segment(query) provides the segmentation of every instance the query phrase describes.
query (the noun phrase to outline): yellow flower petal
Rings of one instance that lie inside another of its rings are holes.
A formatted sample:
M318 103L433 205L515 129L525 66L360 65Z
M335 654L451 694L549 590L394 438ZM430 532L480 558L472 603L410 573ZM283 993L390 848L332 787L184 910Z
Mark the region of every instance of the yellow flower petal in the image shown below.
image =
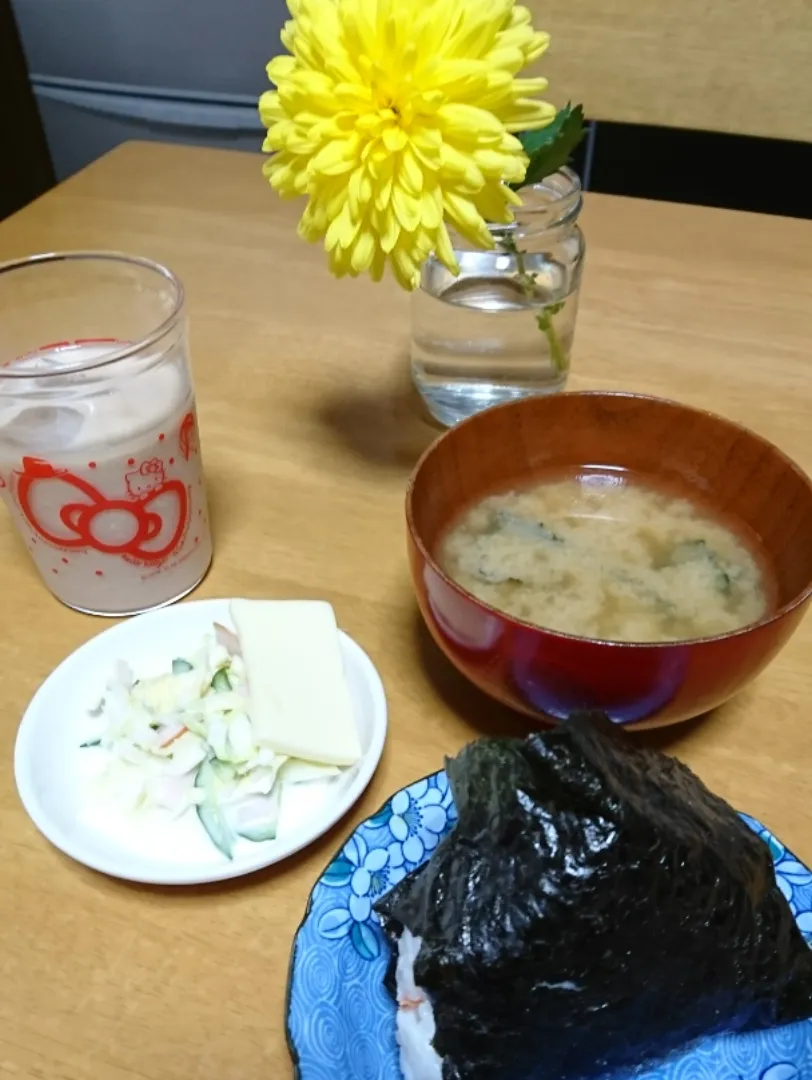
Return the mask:
M387 151L394 154L402 150L408 141L408 135L398 126L386 126L382 132L382 141Z
M421 220L421 206L419 200L407 193L399 184L394 184L392 192L392 208L396 217L402 228L408 232L413 232L419 227Z
M259 100L259 112L261 121L266 128L270 127L274 123L283 119L285 115L277 93L273 91L266 91L261 96Z
M497 148L500 152L508 154L518 154L523 155L524 151L521 141L511 134L505 131Z
M351 257L349 252L338 245L328 252L328 264L332 273L337 277L341 277L346 276L350 269L351 263Z
M291 56L280 55L272 59L267 65L266 70L268 77L270 81L277 84L292 74L296 69L296 60Z
M326 176L334 176L350 171L356 163L356 145L355 140L337 140L326 144L308 164L313 174L322 174Z
M412 112L426 116L433 116L447 100L446 95L440 90L428 90L424 92L415 94L411 101Z
M419 269L408 251L400 247L396 247L391 253L391 265L398 283L406 290L411 291L419 285L420 274Z
M543 92L548 88L548 79L541 77L531 79L521 79L517 78L513 80L513 88L517 96L525 97Z
M482 219L492 223L507 224L513 221L512 211L504 192L511 190L504 187L500 190L490 187L473 196L472 200L478 213Z
M371 231L364 230L359 232L352 250L351 257L351 265L353 270L357 273L361 273L370 269L375 253L375 239Z
M388 254L393 250L400 236L401 227L395 215L394 210L390 208L383 214L384 224L380 231L380 245L383 251Z
M462 235L475 244L479 244L484 248L489 249L493 247L494 243L486 224L476 208L474 202L455 193L446 191L444 195L444 206L448 217Z
M439 168L440 160L440 148L443 142L441 133L435 128L431 128L424 124L414 124L410 132L410 145L419 161L427 168L434 169Z
M474 151L473 159L484 178L498 179L508 182L520 182L524 177L526 169L526 160L514 154L508 154L489 148Z
M369 108L373 101L373 95L370 88L359 83L343 82L334 86L334 94L336 102L343 108L351 108L359 111Z
M325 247L328 251L337 246L349 249L354 241L359 229L359 223L353 219L346 204L341 212L330 224L325 235Z
M553 120L556 114L554 106L528 99L519 99L505 111L505 128L509 131L523 131L545 126Z
M386 256L382 249L376 248L369 270L371 279L375 282L379 282L382 278L386 263Z
M448 98L460 100L480 96L487 89L489 69L483 61L475 62L457 59L439 64L431 74L432 83Z
M454 275L458 275L460 271L459 265L452 247L446 226L443 223L440 227L436 235L435 242L435 255L444 266Z
M494 69L489 72L487 84L484 90L479 94L475 103L479 107L495 112L500 112L504 105L514 100L515 96L513 91L515 80L511 73L500 69Z
M485 180L473 156L469 154L463 154L447 141L441 146L440 163L440 175L451 178L468 191L477 191L484 185Z
M520 71L526 62L525 56L523 52L520 48L503 44L499 49L493 51L489 57L489 61L495 66L513 75Z
M438 184L429 191L425 191L421 197L420 204L421 222L426 229L432 231L439 229L442 222L443 207L441 190Z
M351 212L355 218L360 218L363 207L370 202L372 195L372 183L366 170L363 166L356 169L351 175L348 186L348 203Z
M308 242L315 242L323 236L323 230L315 224L313 220L306 220L304 214L297 225L297 235Z
M399 158L398 173L398 181L411 195L419 196L424 186L424 174L411 146L407 146Z
M325 111L329 114L335 110L334 84L330 78L322 72L310 71L296 72L292 77L298 92L307 100L310 107L314 112Z
M516 4L511 10L509 18L509 27L524 26L530 26L532 19L531 11L526 7L522 5Z
M453 139L465 139L471 142L487 145L499 140L504 129L502 124L492 113L467 104L459 103L450 103L443 106L437 113L437 117L441 124L444 135Z
M540 32L533 35L532 39L524 49L525 61L527 65L540 58L547 50L550 42L550 38L549 34Z

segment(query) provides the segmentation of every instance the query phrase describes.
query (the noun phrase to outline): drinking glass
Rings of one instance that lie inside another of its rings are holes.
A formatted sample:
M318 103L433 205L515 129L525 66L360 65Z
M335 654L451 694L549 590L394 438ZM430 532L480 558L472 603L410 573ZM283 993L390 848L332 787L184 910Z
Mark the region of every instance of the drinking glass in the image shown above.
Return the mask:
M130 615L168 604L188 594L204 577L211 562L212 549L188 348L182 283L170 270L148 260L115 253L80 252L40 255L0 265L0 496L46 584L58 600L79 611L106 616Z

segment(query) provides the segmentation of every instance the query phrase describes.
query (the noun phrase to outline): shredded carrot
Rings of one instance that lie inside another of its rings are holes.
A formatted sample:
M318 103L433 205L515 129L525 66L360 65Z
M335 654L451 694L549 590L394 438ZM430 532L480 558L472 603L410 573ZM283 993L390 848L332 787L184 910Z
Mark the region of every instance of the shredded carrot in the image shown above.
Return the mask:
M159 744L161 748L165 748L171 745L186 733L188 729L184 726L177 732L164 742Z
M399 1007L405 1011L412 1011L417 1009L425 1001L425 997L415 998L406 996L399 1000Z

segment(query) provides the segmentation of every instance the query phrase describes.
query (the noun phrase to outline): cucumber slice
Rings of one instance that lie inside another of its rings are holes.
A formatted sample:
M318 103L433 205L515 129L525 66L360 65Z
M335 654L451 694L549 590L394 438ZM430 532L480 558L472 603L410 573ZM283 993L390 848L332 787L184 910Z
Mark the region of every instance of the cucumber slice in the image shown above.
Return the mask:
M236 774L233 767L230 763L219 760L215 757L211 757L208 762L212 771L216 788L219 793L223 788L227 788L234 784L236 779Z
M90 740L84 742L80 744L80 748L84 748L97 747L101 745L101 737L96 739Z
M227 673L225 669L220 669L215 674L212 680L211 685L212 689L217 692L222 692L231 691L232 686Z
M195 787L200 788L204 791L204 802L196 807L197 815L207 834L217 849L230 861L233 857L234 836L226 820L218 801L218 777L211 760L207 759L200 766L195 778Z
M172 660L172 674L175 675L186 673L193 670L193 665L185 659L181 658L177 658Z
M262 842L276 839L278 822L274 821L262 825L252 826L248 826L237 830L239 836L253 842Z
M218 807L213 807L208 804L204 803L196 807L197 815L207 834L217 849L229 860L233 860L233 838L224 821Z

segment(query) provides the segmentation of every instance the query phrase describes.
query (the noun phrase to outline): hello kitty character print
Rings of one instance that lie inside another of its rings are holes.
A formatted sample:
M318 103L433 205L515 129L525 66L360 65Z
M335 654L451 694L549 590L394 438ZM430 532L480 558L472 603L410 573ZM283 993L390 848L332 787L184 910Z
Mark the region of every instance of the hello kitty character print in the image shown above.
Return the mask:
M164 466L160 459L154 458L144 462L137 471L125 473L125 480L129 497L139 499L163 487L166 482Z
M186 486L179 479L167 478L164 461L152 457L124 474L122 497L108 496L88 480L68 469L55 467L43 460L25 456L16 478L16 498L21 511L31 528L44 540L60 548L92 550L155 566L164 562L181 547L189 523L190 501Z

